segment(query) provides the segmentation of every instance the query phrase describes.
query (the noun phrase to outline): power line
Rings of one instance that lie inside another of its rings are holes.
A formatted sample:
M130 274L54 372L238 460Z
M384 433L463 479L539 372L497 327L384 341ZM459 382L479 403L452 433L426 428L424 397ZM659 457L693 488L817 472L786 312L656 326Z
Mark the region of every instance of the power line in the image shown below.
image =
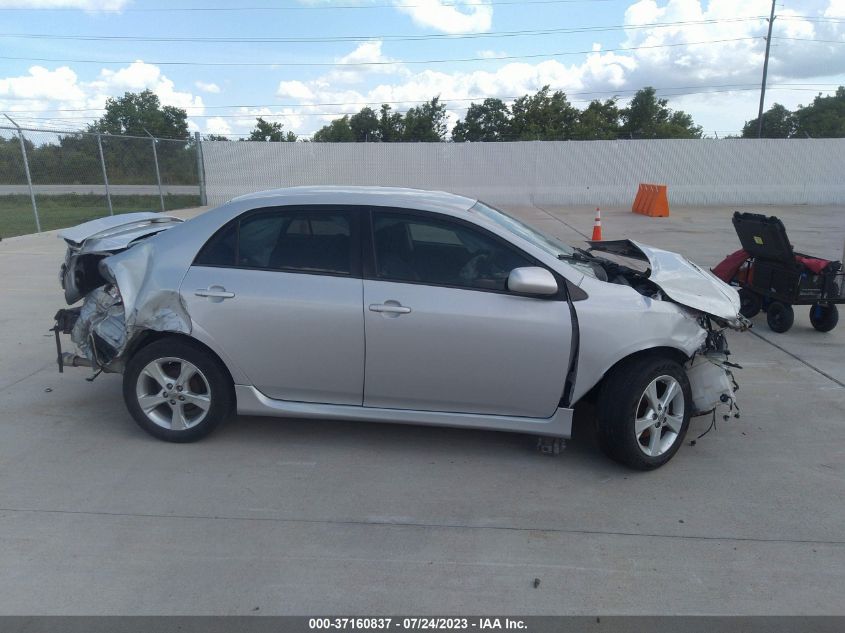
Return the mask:
M399 66L401 65L424 64L459 63L468 62L544 58L596 53L617 52L725 43L760 39L756 37L741 37L714 40L628 47L610 48L598 50L587 50L518 55L419 60L356 62L208 62L186 61L151 61L146 63L162 66L201 66L224 67L341 67ZM76 59L6 56L0 56L0 59L10 60L64 63L119 65L131 64L142 60L110 60Z
M174 42L211 43L318 43L388 41L412 41L493 38L508 38L512 37L613 31L676 27L680 26L721 24L763 20L766 16L745 16L745 17L649 23L633 25L588 26L480 33L464 34L434 34L402 36L398 35L367 35L304 37L228 37L194 36L131 36L47 34L39 33L0 33L0 37L14 39L37 39L87 41Z
M394 4L357 4L335 5L303 5L269 6L225 7L163 7L149 8L131 7L119 9L98 9L96 13L116 14L129 13L184 12L206 12L285 11L332 10L359 10L409 8L417 8L429 6L410 3L396 3ZM441 6L460 8L466 8L477 6L545 5L562 4L588 4L614 2L619 0L490 0L481 4L475 5L458 2L441 2ZM81 11L74 7L9 7L0 10L7 11Z
M822 43L841 44L845 44L845 40L833 40L810 38L789 37L773 36L772 35L772 39L777 40L802 41L807 42Z

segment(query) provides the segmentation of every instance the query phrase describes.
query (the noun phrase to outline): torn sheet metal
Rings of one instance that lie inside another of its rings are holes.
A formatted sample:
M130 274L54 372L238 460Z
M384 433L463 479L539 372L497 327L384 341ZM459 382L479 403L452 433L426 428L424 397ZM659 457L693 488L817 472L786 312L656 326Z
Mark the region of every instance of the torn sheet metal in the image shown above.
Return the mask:
M119 360L129 342L139 333L144 330L177 332L191 334L191 320L178 292L162 285L152 272L151 263L155 249L153 243L145 242L130 249L102 260L100 264L101 274L113 283L96 289L86 296L80 315L72 334L72 339L83 354L98 366L106 368L115 360ZM103 354L97 342L105 343L109 352L108 356Z
M648 262L649 268L648 279L658 286L669 298L677 303L714 316L737 326L742 326L742 321L739 315L741 304L737 291L708 271L700 267L680 254L656 248L631 240L617 240L615 241L589 242L592 251L598 255L604 252Z

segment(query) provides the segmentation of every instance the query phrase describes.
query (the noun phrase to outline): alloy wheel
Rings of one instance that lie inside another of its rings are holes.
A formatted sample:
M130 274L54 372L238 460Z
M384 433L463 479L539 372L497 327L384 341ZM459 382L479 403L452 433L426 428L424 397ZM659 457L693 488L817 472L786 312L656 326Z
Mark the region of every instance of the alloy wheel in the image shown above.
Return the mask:
M646 388L637 405L635 424L635 433L638 446L645 455L652 457L660 456L669 450L677 440L684 423L685 403L683 389L677 380L671 376L663 375L654 379Z
M186 360L174 357L157 358L147 364L138 376L136 384L136 395L139 406L148 419L157 425L167 430L182 431L195 427L205 419L211 406L211 391L208 379L196 366Z

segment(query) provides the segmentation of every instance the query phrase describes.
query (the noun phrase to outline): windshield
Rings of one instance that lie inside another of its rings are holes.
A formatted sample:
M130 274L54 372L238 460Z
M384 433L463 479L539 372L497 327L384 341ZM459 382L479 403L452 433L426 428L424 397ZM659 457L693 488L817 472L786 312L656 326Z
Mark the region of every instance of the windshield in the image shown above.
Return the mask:
M513 217L480 201L473 206L471 210L505 228L509 231L520 236L527 241L555 257L564 256L572 256L576 252L573 248L548 235L542 233Z

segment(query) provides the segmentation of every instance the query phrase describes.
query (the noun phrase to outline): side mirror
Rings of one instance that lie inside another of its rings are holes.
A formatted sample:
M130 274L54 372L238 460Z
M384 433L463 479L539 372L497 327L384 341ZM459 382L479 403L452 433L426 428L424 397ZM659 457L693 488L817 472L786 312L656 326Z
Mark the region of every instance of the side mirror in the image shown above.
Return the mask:
M516 293L528 295L540 295L547 296L557 294L559 290L557 282L551 272L544 268L538 267L524 267L513 269L509 275L507 285L509 291Z

